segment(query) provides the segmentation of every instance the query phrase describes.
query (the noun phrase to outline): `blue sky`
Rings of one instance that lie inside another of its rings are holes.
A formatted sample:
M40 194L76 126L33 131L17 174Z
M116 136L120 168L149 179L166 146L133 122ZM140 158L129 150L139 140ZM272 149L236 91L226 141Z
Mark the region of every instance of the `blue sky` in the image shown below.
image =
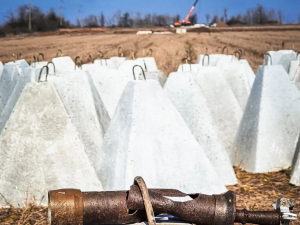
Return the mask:
M180 14L183 19L194 2L194 0L152 0L150 1L144 0L70 0L64 0L64 14L67 19L74 23L79 14L79 10L81 7L81 18L91 14L99 15L102 11L107 16L112 16L117 10L121 10L123 12L127 11L132 13L141 12L142 14L151 13L176 15L174 14ZM247 9L256 7L258 4L262 4L266 9L283 10L284 22L298 22L298 16L300 13L300 0L260 0L262 1L254 0L200 0L195 10L196 13L200 13L200 22L205 22L205 16L207 13L212 14L217 14L222 15L224 6L228 8L228 17L240 13L244 13ZM19 5L28 4L28 0L0 0L0 23L4 22L5 15L8 10L16 10ZM39 6L45 12L49 11L52 6L56 12L59 12L60 0L31 0L33 5Z

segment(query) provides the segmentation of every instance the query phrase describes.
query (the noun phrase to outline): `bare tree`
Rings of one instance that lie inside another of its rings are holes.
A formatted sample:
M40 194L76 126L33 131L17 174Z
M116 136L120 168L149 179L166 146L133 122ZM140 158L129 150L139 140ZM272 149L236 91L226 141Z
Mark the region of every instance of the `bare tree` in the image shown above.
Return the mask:
M283 20L283 15L281 10L280 9L277 13L278 17L278 20L281 24Z
M224 11L224 19L226 23L228 19L227 14L228 10L225 6Z
M100 19L100 25L101 27L105 27L105 17L103 13L104 12L101 12Z
M206 14L205 16L207 21L207 24L210 24L210 14Z

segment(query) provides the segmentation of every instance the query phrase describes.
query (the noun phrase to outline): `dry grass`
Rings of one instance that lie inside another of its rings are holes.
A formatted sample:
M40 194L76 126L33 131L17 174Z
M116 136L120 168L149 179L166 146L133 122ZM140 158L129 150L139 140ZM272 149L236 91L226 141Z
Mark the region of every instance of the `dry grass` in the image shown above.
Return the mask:
M290 186L289 182L291 170L290 169L272 173L260 174L254 174L248 173L237 168L235 170L239 183L235 186L229 186L228 189L236 192L237 196L237 209L247 208L249 210L273 210L271 206L278 198L284 197L289 198L295 201L295 206L294 211L300 218L300 187ZM0 224L3 225L13 224L20 225L36 225L47 224L47 207L42 207L30 206L25 208L16 208L0 209ZM291 223L293 225L300 225L300 221Z
M28 61L33 61L33 55L37 55L40 52L44 52L46 60L50 61L56 54L58 49L62 49L64 55L69 55L74 59L79 55L86 62L90 53L95 58L99 49L103 52L107 58L117 55L117 49L120 45L126 57L131 58L131 50L135 51L138 57L146 56L147 52L149 48L153 49L153 55L155 58L159 69L163 70L167 75L178 68L188 49L191 51L192 64L197 61L197 55L205 53L205 46L210 54L216 53L219 46L228 46L229 53L233 53L236 49L242 49L246 54L242 57L247 59L256 73L258 66L262 63L265 52L270 49L269 42L274 50L280 50L284 40L286 49L292 49L300 51L300 31L265 31L267 32L256 31L250 32L229 32L207 33L190 33L183 35L169 34L171 35L150 35L140 36L133 34L93 34L71 35L44 36L42 37L35 36L29 37L12 37L0 39L0 61L7 62L12 60L12 54L21 52L24 58Z

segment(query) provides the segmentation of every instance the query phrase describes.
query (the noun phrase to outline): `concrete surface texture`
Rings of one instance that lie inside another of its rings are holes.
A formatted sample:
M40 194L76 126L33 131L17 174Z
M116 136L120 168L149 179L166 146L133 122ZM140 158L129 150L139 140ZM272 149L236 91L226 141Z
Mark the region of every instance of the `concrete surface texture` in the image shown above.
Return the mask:
M144 57L146 58L141 58L134 60L127 60L118 67L118 70L122 76L127 76L128 80L134 80L133 69L134 67L135 78L143 80L144 79L142 71L143 70L145 74L146 79L154 79L158 80L162 87L165 83L167 79L167 78L163 73L162 71L158 70L155 62L154 58L150 57ZM136 65L140 67L135 67Z
M233 92L242 110L245 108L252 86L248 85L254 81L255 77L254 73L250 71L247 71L247 72L251 72L247 76L246 70L243 63L237 61L233 61L231 62L220 66L221 71L229 86ZM250 82L248 79L249 76Z
M268 51L267 54L271 55L269 56L265 55L265 65L282 65L286 71L288 73L289 73L291 60L292 61L296 59L296 52L295 52L292 50L281 50L279 51Z
M205 66L200 68L197 75L197 81L200 88L207 102L208 106L211 111L214 122L216 125L218 130L219 136L223 143L228 153L232 163L236 162L235 161L235 157L236 153L233 148L233 144L234 140L240 121L242 117L242 111L240 106L237 100L225 79L221 71L218 67L209 66Z
M110 118L97 92L93 93L86 73L80 70L76 71L70 72L65 72L62 74L58 74L59 77L51 76L48 80L54 82L59 95L66 109L68 114L78 133L80 138L82 141L89 158L95 167L96 171L99 165L98 161L101 156L101 148L105 131L110 121ZM97 104L94 101L94 95L98 95ZM105 120L104 124L100 123L100 119Z
M14 89L19 79L23 76L22 73L20 73L16 65L17 64L6 64L4 67L4 68L0 81L0 115L1 113L5 107L9 98L13 92Z
M297 186L300 186L300 134L299 137L297 140L296 144L295 153L292 166L292 170L290 183Z
M91 74L93 74L97 67L100 66L100 65L92 63L93 64L83 64L81 70L86 72L87 71Z
M96 88L103 101L105 107L111 119L113 116L116 108L123 91L128 81L128 78L124 76L119 75L119 73L117 69L109 68L105 66L101 67L97 67L95 71L91 76L91 77ZM132 78L130 79L133 79L133 75Z
M75 67L75 63L74 62L71 58L72 57L66 56L62 57L57 57L52 59L52 61L55 65L57 74L58 73L61 73L69 71L73 71Z
M55 74L54 66L52 64L48 64L48 62L46 61L41 61L39 62L35 62L31 64L31 67L34 68L41 68L48 65L49 70L49 74L53 75L54 74Z
M293 60L295 61L291 61L291 63L289 75L291 80L292 80L299 90L300 90L300 60Z
M199 55L197 61L200 66L220 66L232 62L232 61L238 59L235 56L222 54L212 54L208 57L204 55Z
M206 194L221 193L227 190L209 160L182 118L171 102L164 93L157 80L148 80L146 81L130 81L125 88L119 103L115 114L105 135L103 150L103 157L101 161L101 179L105 190L122 190L127 188L132 184L134 177L138 175L143 177L147 182L148 188L171 188L178 189L187 193L196 193L200 192Z
M22 74L25 70L25 69L29 67L29 64L23 59L19 59L21 60L18 60L7 63L5 64L11 65L15 65L17 67L19 74Z
M4 69L4 66L2 62L0 60L0 79L2 74L2 73Z
M0 133L2 132L6 124L6 123L14 109L15 106L21 95L26 84L30 82L37 82L38 80L39 75L40 71L40 68L27 68L24 73L23 76L19 76L19 78L17 82L12 89L12 91L3 109L0 113Z
M245 109L244 113L235 141L235 148L237 152L237 164L249 172L260 173L275 171L287 168L291 166L295 150L294 144L297 138L300 128L300 93L289 77L282 65L276 65L274 66L264 66L260 67Z
M216 124L214 122L206 100L197 83L195 74L188 72L178 72L176 73L171 73L164 87L165 92L183 118L198 142L204 151L221 179L225 185L233 185L237 184L237 179L234 172L231 161L218 133Z
M47 194L48 190L67 188L75 188L87 191L102 191L102 186L84 150L84 147L62 103L54 85L50 83L28 83L25 88L7 124L5 129L0 136L0 162L1 166L0 183L0 193L14 206L24 206L24 202L32 202L34 198L37 204L47 205ZM4 198L0 198L0 206L5 206Z
M198 64L183 64L179 66L177 72L192 72L197 73L200 67L200 65Z

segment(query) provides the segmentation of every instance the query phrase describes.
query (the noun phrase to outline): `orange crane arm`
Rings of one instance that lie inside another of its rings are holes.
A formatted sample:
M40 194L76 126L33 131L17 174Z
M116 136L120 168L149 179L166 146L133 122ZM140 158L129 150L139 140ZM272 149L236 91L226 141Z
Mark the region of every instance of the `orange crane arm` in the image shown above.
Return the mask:
M194 4L187 15L184 21L185 22L189 22L189 19L198 1L199 0L196 0Z

